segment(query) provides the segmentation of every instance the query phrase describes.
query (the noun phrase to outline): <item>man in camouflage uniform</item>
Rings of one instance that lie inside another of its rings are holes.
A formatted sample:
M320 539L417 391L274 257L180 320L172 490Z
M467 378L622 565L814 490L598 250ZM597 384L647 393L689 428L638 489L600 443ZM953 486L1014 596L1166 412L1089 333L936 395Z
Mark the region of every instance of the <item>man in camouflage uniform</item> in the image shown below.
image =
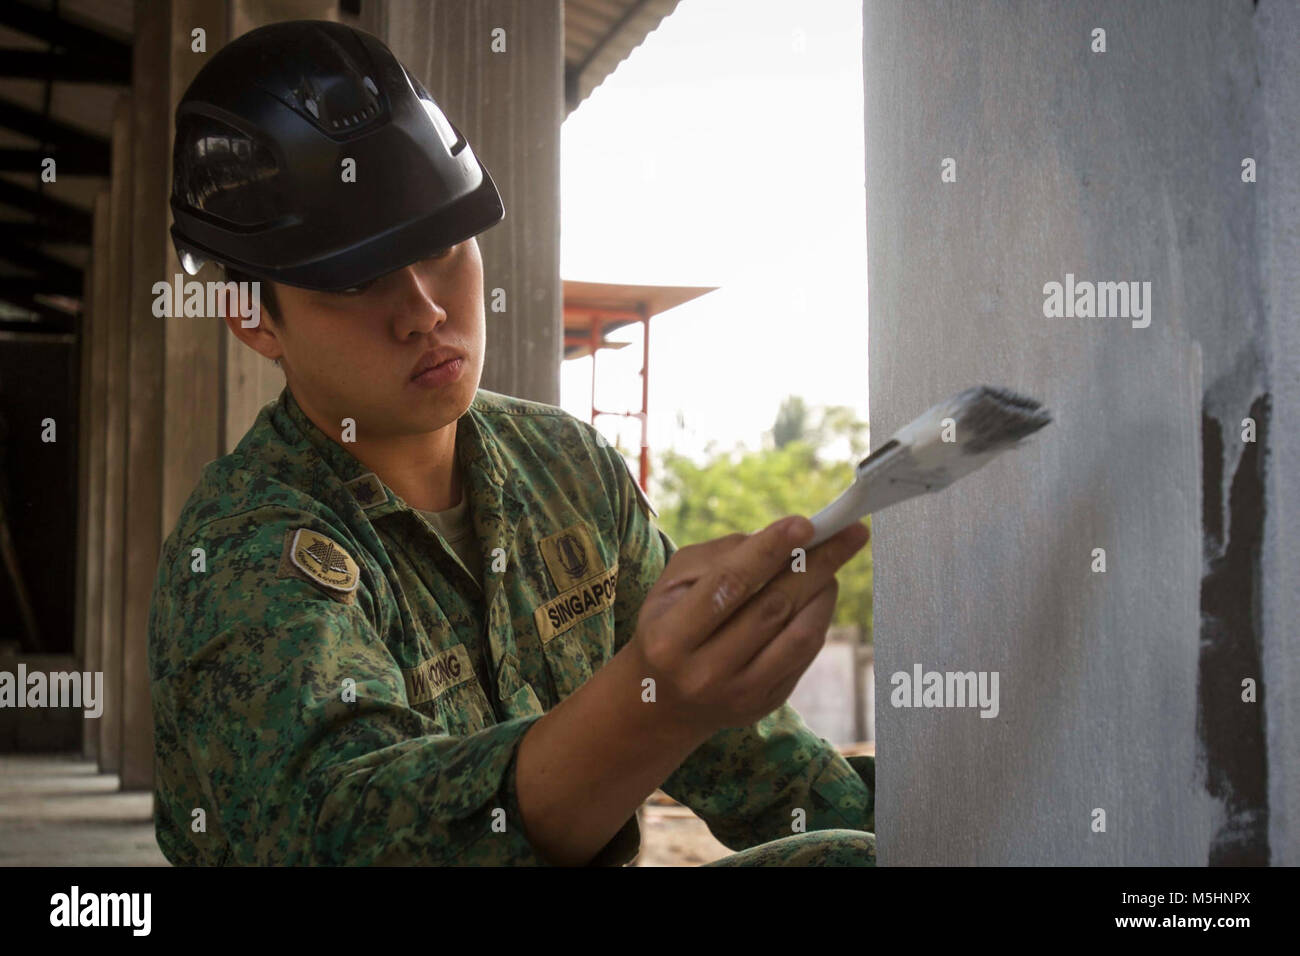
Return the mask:
M282 365L288 383L231 453L209 463L162 550L148 625L157 760L155 818L159 847L176 864L625 864L640 847L635 808L657 785L701 816L719 840L736 853L716 865L874 865L874 761L843 757L809 730L787 702L737 724L733 695L687 686L671 666L673 640L710 616L689 602L717 600L702 590L712 567L755 568L757 548L787 563L776 527L676 551L621 456L593 427L558 408L479 389L485 339L482 264L474 234L492 223L479 219L425 242L418 259L335 260L313 276L237 261L278 276L259 323L246 329L232 310L226 324L241 341ZM223 70L246 78L260 41L305 57L279 56L277 69L311 71L331 55L312 38L330 30L335 47L362 42L372 67L386 48L345 26L294 23L248 34L210 61L185 98L223 82ZM255 189L259 180L193 169L197 155L178 121L176 207L220 208L194 182ZM723 622L749 621L759 581L700 626L704 651L720 646ZM823 581L866 540L847 531L808 555ZM834 589L808 583L779 622L816 603L823 632ZM428 97L416 83L395 91L396 69L372 68L391 113L402 95ZM178 213L175 234L183 259L194 254L188 222ZM729 633L767 638L781 625L765 619ZM287 88L313 88L308 75ZM310 113L329 117L328 99Z

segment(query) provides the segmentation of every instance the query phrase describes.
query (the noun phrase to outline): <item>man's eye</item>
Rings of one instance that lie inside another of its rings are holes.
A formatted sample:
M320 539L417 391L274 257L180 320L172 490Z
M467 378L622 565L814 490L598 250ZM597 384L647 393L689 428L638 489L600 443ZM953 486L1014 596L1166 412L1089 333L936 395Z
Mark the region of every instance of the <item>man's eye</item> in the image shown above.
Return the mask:
M346 289L342 290L342 294L349 295L356 295L364 292L374 285L374 280Z

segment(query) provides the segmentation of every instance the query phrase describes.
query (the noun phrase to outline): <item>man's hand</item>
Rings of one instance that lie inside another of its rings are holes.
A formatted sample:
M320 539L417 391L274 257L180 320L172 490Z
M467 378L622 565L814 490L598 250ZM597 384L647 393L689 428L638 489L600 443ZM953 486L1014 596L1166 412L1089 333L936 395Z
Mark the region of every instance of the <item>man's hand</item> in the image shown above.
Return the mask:
M837 594L834 572L867 542L867 527L856 522L809 553L803 572L791 571L792 550L810 541L815 529L801 516L789 530L778 523L752 535L736 534L677 550L642 604L634 636L583 685L536 721L520 742L516 767L516 794L527 837L545 862L562 865L588 863L636 812L637 807L720 728L748 726L783 703L822 645ZM656 701L649 705L640 697L645 677L656 679Z
M811 540L815 529L805 517L786 518L750 535L734 534L677 550L642 605L635 634L626 649L635 655L644 675L656 681L656 707L666 723L706 738L721 728L747 726L781 706L822 647L838 593L835 572L867 543L869 532L864 524L854 523L806 554L806 569L794 572L792 550Z

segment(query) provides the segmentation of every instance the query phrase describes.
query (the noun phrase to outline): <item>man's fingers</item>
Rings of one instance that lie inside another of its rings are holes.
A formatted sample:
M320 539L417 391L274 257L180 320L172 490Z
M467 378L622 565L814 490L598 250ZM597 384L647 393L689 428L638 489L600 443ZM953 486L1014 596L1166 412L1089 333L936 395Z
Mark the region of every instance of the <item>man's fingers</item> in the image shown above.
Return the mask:
M776 636L761 649L739 674L743 686L761 688L784 688L788 683L791 689L798 678L811 663L823 646L837 597L838 586L832 576L829 583L816 593ZM772 707L780 706L778 700Z
M722 555L727 554L752 536L737 532L679 549L674 555L658 583L660 593L656 595L656 599L679 595L682 588L690 586L709 570L717 567ZM847 540L836 535L808 553L810 558L820 555L819 561L827 561L829 556L836 551L836 547L826 548L833 542ZM862 528L865 533L864 541L870 537L865 525L856 523L840 531L839 535L844 535L853 527Z
M751 536L737 532L703 542L681 548L675 552L665 569L659 583L666 590L671 590L684 585L690 585L700 578L708 569L716 566L722 555L728 553Z
M867 528L855 522L807 553L805 569L796 571L788 567L760 589L728 623L724 639L713 642L701 651L707 664L726 672L738 672L761 651L807 603L834 581L836 572L863 547L867 539Z
M775 522L762 530L747 536L732 548L719 555L712 567L703 569L700 578L662 615L662 625L668 632L679 636L685 648L692 649L700 645L716 631L757 591L774 576L789 566L793 549L802 546L813 537L814 529L808 518L797 516Z
M780 588L789 593L795 610L800 609L826 586L842 566L854 557L865 545L869 539L869 531L864 525L855 522L840 531L807 554L804 569L800 571L789 568L770 583L768 588Z

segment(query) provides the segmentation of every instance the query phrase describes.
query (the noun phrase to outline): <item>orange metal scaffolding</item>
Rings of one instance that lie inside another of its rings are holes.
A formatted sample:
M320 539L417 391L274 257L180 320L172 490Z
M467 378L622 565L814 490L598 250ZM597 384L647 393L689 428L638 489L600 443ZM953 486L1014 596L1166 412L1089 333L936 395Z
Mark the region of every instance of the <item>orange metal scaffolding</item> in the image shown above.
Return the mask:
M568 360L592 355L592 399L591 424L600 414L640 418L641 438L638 479L642 489L646 489L649 471L647 422L648 414L650 318L712 291L718 287L698 287L613 284L563 280L564 359ZM596 406L597 354L600 350L624 348L630 343L608 341L607 334L635 322L642 323L641 409L620 411L600 409Z

